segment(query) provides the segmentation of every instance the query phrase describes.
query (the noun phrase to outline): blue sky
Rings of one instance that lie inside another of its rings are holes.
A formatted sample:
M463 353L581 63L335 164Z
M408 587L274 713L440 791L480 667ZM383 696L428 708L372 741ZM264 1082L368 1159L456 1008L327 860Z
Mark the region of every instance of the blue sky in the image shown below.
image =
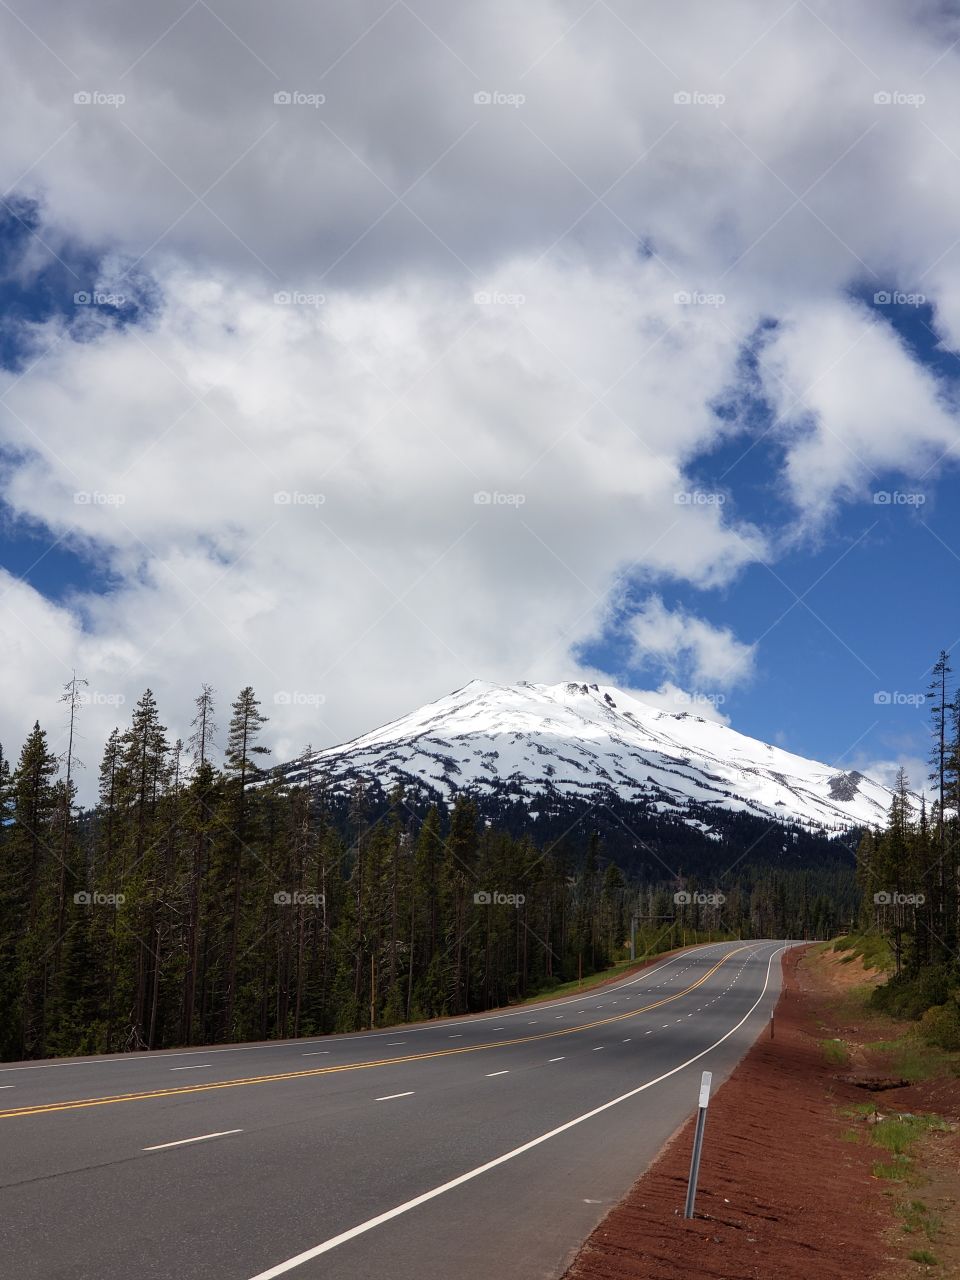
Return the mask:
M950 588L960 568L960 490L956 473L947 465L916 485L894 471L876 474L864 499L841 506L824 527L773 561L747 566L730 586L712 593L679 588L662 592L669 607L702 614L758 646L755 678L726 697L722 709L740 731L808 756L848 764L871 760L904 760L918 789L924 783L929 745L929 707L917 701L930 688L930 670L942 647L955 657L960 638L960 596ZM773 412L761 399L751 399L741 417L743 432L694 460L688 470L700 490L725 494L726 510L772 531L790 532L797 512L782 484L784 449L769 433ZM960 357L942 348L930 304L874 302L875 289L853 290L882 323L889 324L924 366L942 380L945 395L954 395L960 373ZM638 663L623 629L648 588L642 583L626 594L614 624L581 651L585 659L633 684L669 673L657 657ZM896 495L922 495L922 503L898 501ZM874 502L872 493L892 495L888 504Z
M278 26L246 0L224 21L204 6L128 15L92 46L82 25L40 0L30 28L12 25L0 62L11 101L32 103L0 166L0 565L3 737L18 740L36 716L60 736L56 695L75 667L91 681L83 735L96 745L149 683L174 731L185 732L201 681L215 682L222 705L252 682L270 715L267 742L279 758L350 737L474 679L606 679L684 709L694 693L714 696L734 727L800 753L889 773L902 758L920 782L927 715L914 704L940 647L960 644L960 604L951 588L960 547L955 461L960 400L960 258L953 211L960 197L960 19L926 0L881 13L867 1L792 6L774 23L755 0L639 14L619 0L578 10L559 0L519 13L505 0L467 8L433 0L298 11Z

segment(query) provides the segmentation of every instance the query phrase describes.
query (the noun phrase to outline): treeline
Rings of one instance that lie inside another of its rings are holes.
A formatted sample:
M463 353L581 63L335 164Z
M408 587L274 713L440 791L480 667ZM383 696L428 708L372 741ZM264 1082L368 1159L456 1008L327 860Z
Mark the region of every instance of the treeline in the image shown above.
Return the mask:
M844 873L752 870L726 886L723 903L704 902L719 886L680 879L645 888L628 882L594 830L581 845L560 840L538 847L530 834L507 833L480 816L470 798L428 808L397 790L376 805L360 780L347 796L333 794L308 770L296 786L265 766L260 738L265 721L252 688L244 688L232 705L221 759L216 759L213 693L206 685L196 700L190 739L171 741L150 690L138 701L126 730L112 731L100 762L98 803L89 811L77 808L72 739L83 700L82 681L72 680L65 695L71 746L59 760L38 723L13 765L0 753L0 1054L6 1060L296 1036L364 1028L500 1005L589 974L625 957L632 927L638 954L725 936L830 936L848 899L836 878Z
M733 938L827 939L849 928L860 912L860 894L852 867L788 869L765 866L749 866L739 871L735 880L729 875L711 879L684 877L682 890L675 881L640 887L637 896L640 919L646 922L672 921L682 941L686 931L722 930Z
M62 768L36 724L13 768L0 756L0 1049L5 1059L137 1049L341 1031L499 1004L608 964L623 948L628 887L615 865L602 866L596 844L576 866L565 848L543 850L481 823L470 800L420 813L397 791L385 811L373 817L359 782L345 804L326 794L319 777L291 787L262 767L264 718L252 689L244 689L232 705L223 761L213 762L215 729L212 691L206 686L198 697L190 742L170 742L150 691L137 702L128 729L111 733L100 766L98 802L92 812L77 811L71 754ZM83 697L75 680L68 688L70 727Z
M943 1011L927 1021L949 1024L948 1047L960 1048L960 965L957 954L960 925L960 694L954 687L947 651L940 652L927 695L931 712L930 805L913 794L905 771L900 769L885 829L864 834L857 851L857 878L862 890L861 929L874 931L888 941L893 957L894 975L875 995L877 1005L904 1016L919 1017L934 1005Z

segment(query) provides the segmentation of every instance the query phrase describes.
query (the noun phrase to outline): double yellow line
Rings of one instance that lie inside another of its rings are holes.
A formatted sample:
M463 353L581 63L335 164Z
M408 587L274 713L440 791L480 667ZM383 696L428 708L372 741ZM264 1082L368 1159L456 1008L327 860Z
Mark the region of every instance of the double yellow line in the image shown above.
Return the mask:
M438 1050L417 1054L296 1071L176 1087L168 1089L58 1102L0 1111L0 1120L101 1106L117 1103L140 1101L289 1080L309 1078L427 1060L534 1042L579 1033L621 1021L658 1008L684 997L710 978L726 961L748 948L749 944L729 952L695 982L683 990L642 1007L585 1024L517 1038Z

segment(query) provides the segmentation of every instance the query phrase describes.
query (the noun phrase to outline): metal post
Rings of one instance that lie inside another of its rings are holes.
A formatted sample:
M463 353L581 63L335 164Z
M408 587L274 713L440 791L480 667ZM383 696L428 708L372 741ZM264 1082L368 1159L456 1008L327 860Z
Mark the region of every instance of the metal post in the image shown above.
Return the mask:
M770 1018L770 1038L772 1041L775 1037L774 1026L774 1015L775 1014L771 1013Z
M690 1169L684 1216L687 1220L695 1216L694 1209L703 1139L712 1078L712 1072L702 1072L699 1099L699 1104Z
M637 920L637 914L633 913L631 917L630 936L630 959L632 963L636 958L636 942Z

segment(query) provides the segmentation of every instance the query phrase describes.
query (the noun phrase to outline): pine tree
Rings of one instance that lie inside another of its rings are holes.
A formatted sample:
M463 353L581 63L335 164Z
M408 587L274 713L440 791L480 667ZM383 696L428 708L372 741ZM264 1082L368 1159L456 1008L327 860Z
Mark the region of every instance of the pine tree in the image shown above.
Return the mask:
M119 992L122 1042L123 1048L147 1049L154 1016L154 996L157 986L157 968L162 962L158 944L162 932L158 916L158 898L162 869L160 800L169 781L169 750L154 695L148 688L134 708L129 729L121 737L121 764L118 772L119 792L118 816L122 834L118 887L110 888L108 896L120 899L116 913L117 933L121 975L124 980Z
M49 749L46 734L36 722L22 750L10 784L11 824L3 844L4 863L0 877L0 968L4 975L4 1016L0 1021L7 1044L14 1047L13 1057L26 1057L41 1054L45 1044L47 977L56 943L57 823L58 798L54 781L59 765Z
M238 965L241 935L241 906L244 880L249 866L256 861L256 852L248 842L252 827L249 789L261 773L258 758L269 753L268 749L256 744L256 740L267 720L259 711L260 704L250 686L246 686L232 705L226 752L225 813L227 828L227 844L231 853L230 891L232 896L232 914L227 948L226 985L224 996L223 1031L228 1039L235 1034L234 1016L238 995Z
M935 892L934 914L942 932L945 909L946 869L946 789L949 759L948 730L950 709L949 680L952 672L947 651L941 650L932 670L932 679L927 696L931 703L931 716L933 732L933 741L930 763L933 769L928 778L936 787L935 821L937 845L939 854L935 878L929 888Z

